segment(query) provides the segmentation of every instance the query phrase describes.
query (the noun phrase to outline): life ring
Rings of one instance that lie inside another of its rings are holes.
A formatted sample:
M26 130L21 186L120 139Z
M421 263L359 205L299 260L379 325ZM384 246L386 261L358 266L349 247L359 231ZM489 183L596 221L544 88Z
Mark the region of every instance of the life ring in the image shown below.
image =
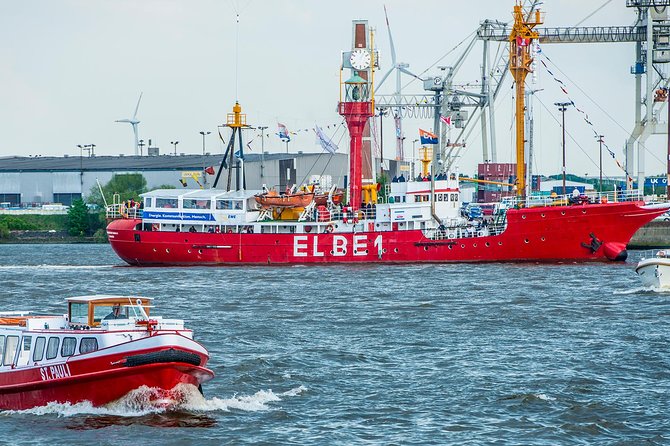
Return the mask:
M331 224L330 224L326 227L325 232L326 233L332 233L334 230L334 226Z
M153 232L159 231L159 227L160 228L158 223L153 223L151 227Z
M312 229L312 227L310 226L306 226L305 225L304 230L306 233L310 233Z
M480 237L481 237L485 236L485 232L483 230L479 230L481 231L478 231L477 235Z
M456 238L456 234L452 232L448 234L448 238L450 239L454 239Z

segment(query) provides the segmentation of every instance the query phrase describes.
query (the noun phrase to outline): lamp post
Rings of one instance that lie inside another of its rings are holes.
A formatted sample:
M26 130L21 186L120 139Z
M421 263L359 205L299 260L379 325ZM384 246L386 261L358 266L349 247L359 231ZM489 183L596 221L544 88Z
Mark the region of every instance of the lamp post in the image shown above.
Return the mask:
M178 155L177 154L177 144L180 142L178 141L172 141L171 143L174 147L174 156Z
M140 156L144 155L143 154L143 150L142 152L143 147L145 144L143 139L140 139L138 143L138 145L140 149Z
M81 145L77 145L77 146L80 150L80 183L82 198L83 196L83 151L84 147Z
M417 158L416 151L416 143L420 140L415 138L412 142L413 146L412 156L413 160L412 167L412 178L416 178L416 162Z
M203 177L203 182L206 186L207 182L205 171L206 167L205 156L205 137L211 133L210 131L204 132L206 131L201 131L199 132L202 136L202 149Z
M383 119L388 113L388 109L382 108L378 108L380 120L380 172L382 176L384 172L383 161L384 163L384 156L383 152L384 148L383 143Z
M569 106L573 104L570 102L561 102L553 104L559 107L559 110L562 114L562 181L562 185L563 195L566 195L566 160L565 137L565 112Z
M602 175L602 146L604 141L603 140L604 135L600 135L596 136L596 137L599 144L599 171L600 175L599 180L599 189L601 196L602 194L602 186L603 182Z
M259 126L258 128L261 132L261 159L260 170L261 184L264 177L264 133L268 126Z

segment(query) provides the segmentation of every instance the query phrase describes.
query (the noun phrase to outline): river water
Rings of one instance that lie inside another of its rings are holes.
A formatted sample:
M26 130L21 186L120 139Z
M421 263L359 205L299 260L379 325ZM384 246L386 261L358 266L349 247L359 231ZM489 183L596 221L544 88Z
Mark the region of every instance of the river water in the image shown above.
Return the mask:
M327 445L374 444L468 444L609 445L670 444L670 294L642 289L633 270L639 251L623 264L463 264L459 265L129 268L105 245L0 245L1 311L25 309L64 313L64 297L89 294L137 294L155 298L155 314L183 319L210 352L215 379L204 385L205 398L189 387L182 390L188 395L183 405L166 411L146 404L147 390L140 390L106 407L60 404L19 412L0 412L0 444L150 444L173 445L268 444Z

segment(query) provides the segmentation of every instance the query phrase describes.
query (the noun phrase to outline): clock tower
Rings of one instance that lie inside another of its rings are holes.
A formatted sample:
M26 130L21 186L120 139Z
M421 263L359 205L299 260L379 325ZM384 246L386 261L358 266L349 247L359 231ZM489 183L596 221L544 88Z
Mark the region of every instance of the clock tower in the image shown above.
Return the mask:
M367 21L357 20L353 22L353 46L351 51L343 53L341 69L340 96L338 111L346 120L350 136L349 171L349 204L354 211L361 208L361 195L363 176L363 159L369 159L367 164L371 164L370 140L364 141L364 135L369 118L374 114L374 104L373 75L376 64L376 55L371 44L371 40ZM346 80L342 81L343 73L346 69L351 70L345 74ZM367 142L367 150L364 150L364 142Z

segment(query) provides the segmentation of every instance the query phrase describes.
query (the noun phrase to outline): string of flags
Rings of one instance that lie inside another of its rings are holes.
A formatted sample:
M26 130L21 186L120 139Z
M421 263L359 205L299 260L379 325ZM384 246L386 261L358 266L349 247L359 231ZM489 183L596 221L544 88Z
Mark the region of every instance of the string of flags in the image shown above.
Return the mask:
M569 102L577 111L583 115L583 119L590 127L596 138L600 138L600 133L596 131L594 124L590 120L588 114L583 110L578 107L572 99L566 87L566 84L553 73L549 68L547 64L543 59L539 59L545 70L550 74L561 90L568 98ZM618 167L625 173L628 183L632 185L633 178L630 176L625 167L617 158L615 154L603 140L602 144L613 159ZM538 55L544 58L548 61L553 64L551 60L542 50L538 50Z

